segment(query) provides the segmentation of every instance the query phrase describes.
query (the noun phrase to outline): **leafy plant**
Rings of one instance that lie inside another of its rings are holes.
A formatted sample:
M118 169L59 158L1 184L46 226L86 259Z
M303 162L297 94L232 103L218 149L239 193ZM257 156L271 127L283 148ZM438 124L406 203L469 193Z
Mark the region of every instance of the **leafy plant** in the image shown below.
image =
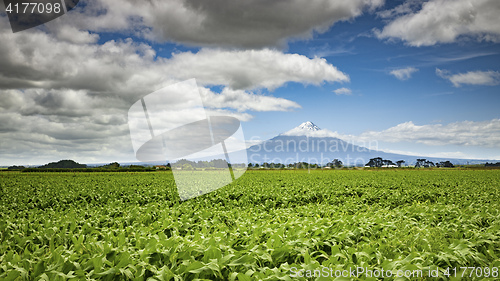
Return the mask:
M315 277L291 277L292 269L314 271L325 267L337 270L359 267L389 270L441 269L440 279L445 280L444 268L465 266L500 267L500 170L399 170L375 171L337 170L297 171L276 170L272 171L250 171L232 184L217 191L180 203L172 174L168 172L114 173L4 173L0 175L0 280L296 280L323 280Z

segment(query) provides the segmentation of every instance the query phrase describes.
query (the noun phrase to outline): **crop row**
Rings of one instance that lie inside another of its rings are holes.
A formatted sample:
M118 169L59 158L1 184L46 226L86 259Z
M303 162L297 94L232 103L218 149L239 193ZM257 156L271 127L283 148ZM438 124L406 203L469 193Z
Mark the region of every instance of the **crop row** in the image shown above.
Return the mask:
M291 280L291 269L313 270L328 267L334 270L361 267L389 270L425 269L467 266L500 267L500 179L498 171L468 171L464 170L430 171L283 171L249 172L232 184L216 191L184 202L179 201L172 175L166 172L81 174L56 173L46 174L4 173L0 175L0 279L8 280ZM304 277L295 280L312 279Z

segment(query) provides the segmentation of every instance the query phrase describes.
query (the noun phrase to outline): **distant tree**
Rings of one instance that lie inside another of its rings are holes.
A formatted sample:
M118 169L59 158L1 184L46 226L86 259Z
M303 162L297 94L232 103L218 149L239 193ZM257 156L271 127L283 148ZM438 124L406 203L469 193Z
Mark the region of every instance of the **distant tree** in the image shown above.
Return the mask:
M364 166L371 167L378 167L376 168L387 166L387 167L391 166L395 166L396 164L390 160L383 159L380 157L375 157L377 158L373 158Z
M338 160L339 159L335 159L325 165L328 167L337 168L341 168L343 165L342 161Z
M192 170L193 168L193 166L187 163L183 164L182 165L182 169L185 170Z
M250 168L254 167L253 166L253 164L252 163L248 163L247 167Z
M435 164L437 165L435 166L440 167L448 168L452 168L455 166L449 161L443 161Z
M428 161L425 159L417 159L417 162L415 166L417 168L424 168L435 167L435 164L433 162L429 161Z
M146 169L146 167L139 165L131 165L127 168L132 169L138 169L138 170L142 169Z
M217 168L227 168L228 166L228 162L226 160L222 159L215 159L210 162L212 162L214 167Z
M43 169L50 168L62 168L66 169L79 168L87 168L87 165L81 164L78 163L72 160L61 160L57 162L52 162L42 166L38 167L39 168Z
M175 166L180 167L181 167L185 164L187 164L191 166L192 167L196 166L197 164L196 162L190 161L186 159L182 159L178 160L175 164Z
M197 161L199 162L195 162L193 167L200 168L210 167L209 166L209 162L207 161Z
M299 169L305 169L309 168L309 163L305 162L300 162L296 163L296 168Z
M120 166L120 164L116 162L115 162L108 164L101 167L102 168L119 168Z
M382 158L378 157L376 158L374 158L370 159L370 161L364 166L375 167L382 167L384 163Z
M270 166L272 169L280 169L285 167L283 164L279 163L271 163Z
M26 168L23 166L19 166L13 165L15 166L11 166L6 169L11 170L22 170Z
M420 167L425 167L426 159L417 159L417 164L416 162L415 167L419 168Z
M402 164L406 163L405 162L404 160L400 160L396 162L398 167L401 168Z
M383 166L392 166L390 165L394 166L395 164L390 160L382 160Z

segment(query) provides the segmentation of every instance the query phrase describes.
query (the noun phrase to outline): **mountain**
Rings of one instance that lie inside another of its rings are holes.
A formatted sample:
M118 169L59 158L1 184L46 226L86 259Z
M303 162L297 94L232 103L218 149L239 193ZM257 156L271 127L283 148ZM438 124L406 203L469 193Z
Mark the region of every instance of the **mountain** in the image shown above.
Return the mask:
M363 166L373 158L380 157L395 162L403 159L407 165L412 165L416 163L417 159L424 158L433 162L439 162L449 160L455 164L470 164L483 163L487 160L454 159L404 155L400 154L388 153L368 148L351 143L338 138L336 133L328 130L321 129L312 122L307 121L294 128L271 139L248 148L248 161L251 163L277 163L288 164L302 162L321 164L329 163L335 159L339 159L346 166Z
M296 134L300 135L304 135L312 132L321 131L321 129L313 123L309 121L303 123L297 127L283 134L286 135L292 135Z

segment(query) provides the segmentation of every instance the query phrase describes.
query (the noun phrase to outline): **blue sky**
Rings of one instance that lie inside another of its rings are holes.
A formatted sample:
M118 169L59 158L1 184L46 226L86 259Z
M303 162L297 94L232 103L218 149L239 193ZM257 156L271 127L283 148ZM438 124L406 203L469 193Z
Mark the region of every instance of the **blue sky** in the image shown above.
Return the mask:
M214 1L209 4L195 0L153 1L149 2L89 0L81 2L68 14L44 25L13 34L4 12L0 17L0 130L0 165L41 164L62 159L73 159L83 163L130 162L135 160L127 124L127 111L134 102L157 89L182 80L196 78L207 105L215 112L240 118L246 139L268 139L293 128L306 121L311 121L339 138L360 142L376 141L380 150L419 155L464 158L500 159L500 24L497 18L500 6L497 0L363 1L282 1L278 2L252 1Z
M336 24L326 33L317 35L311 40L290 43L287 52L305 54L311 57L319 55L349 75L351 80L349 83L326 83L318 87L291 83L275 91L272 95L289 98L298 102L304 108L284 115L298 122L305 118L330 129L358 135L366 130L383 130L403 122L412 121L417 124L450 123L460 121L481 121L499 118L498 107L500 103L500 87L496 85L464 85L456 87L449 81L436 75L436 69L446 69L453 73L462 73L470 71L498 71L500 59L500 44L491 42L479 42L472 40L459 40L455 43L439 44L431 46L411 47L400 41L392 42L381 40L370 34L373 28L381 27L381 20L372 14L366 14L350 22L343 22ZM407 80L401 80L390 74L391 71L410 67L417 69ZM352 92L349 96L332 94L338 88L349 88Z

